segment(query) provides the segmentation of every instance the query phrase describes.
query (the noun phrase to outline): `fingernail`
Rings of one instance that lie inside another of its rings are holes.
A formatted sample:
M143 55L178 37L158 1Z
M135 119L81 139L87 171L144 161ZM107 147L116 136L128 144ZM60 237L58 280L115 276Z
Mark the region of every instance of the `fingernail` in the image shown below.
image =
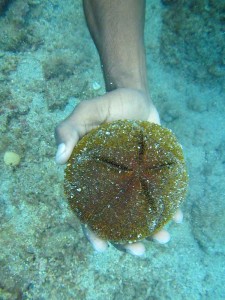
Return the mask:
M56 161L56 163L60 164L64 162L63 155L66 149L66 145L64 143L60 143L62 144L59 144L56 155L55 159Z

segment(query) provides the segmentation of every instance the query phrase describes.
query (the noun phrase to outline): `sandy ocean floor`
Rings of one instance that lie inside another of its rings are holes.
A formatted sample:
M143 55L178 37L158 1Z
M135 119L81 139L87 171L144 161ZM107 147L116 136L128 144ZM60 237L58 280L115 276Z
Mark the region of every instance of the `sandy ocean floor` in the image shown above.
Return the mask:
M4 5L8 1L0 1L1 14L0 19L0 157L0 227L0 299L39 299L131 300L198 299L225 299L225 242L224 238L225 216L225 93L224 10L209 1L196 1L197 5L187 5L185 0L181 6L174 1L149 1L147 5L146 24L146 47L150 86L153 99L159 111L163 125L173 130L183 147L190 179L188 196L182 207L184 218L183 224L170 223L168 227L172 240L164 246L145 240L146 253L142 258L119 252L111 245L106 253L96 253L84 237L78 220L69 208L63 192L64 167L56 165L54 161L55 152L54 127L68 115L76 104L85 99L104 93L104 85L97 53L85 24L81 1L14 0ZM13 167L5 164L3 157L7 151L15 151L21 158L20 165ZM210 25L212 15L214 24ZM100 86L96 91L96 82Z

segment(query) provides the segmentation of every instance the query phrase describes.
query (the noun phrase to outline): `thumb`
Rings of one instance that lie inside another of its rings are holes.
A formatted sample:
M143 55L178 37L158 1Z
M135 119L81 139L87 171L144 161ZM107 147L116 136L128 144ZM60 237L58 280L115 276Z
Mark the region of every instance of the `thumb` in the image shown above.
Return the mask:
M56 127L55 135L58 147L57 148L56 157L55 155L55 160L57 164L65 164L68 160L71 155L72 152L79 139L79 135L78 135L77 131L73 130L71 135L71 131L65 127L58 127L57 129Z

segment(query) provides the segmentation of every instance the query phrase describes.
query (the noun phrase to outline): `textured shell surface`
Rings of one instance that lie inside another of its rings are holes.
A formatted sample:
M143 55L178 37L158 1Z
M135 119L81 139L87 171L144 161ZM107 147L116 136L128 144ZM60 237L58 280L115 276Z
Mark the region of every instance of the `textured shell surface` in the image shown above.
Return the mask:
M103 239L118 243L134 242L151 236L162 228L171 218L185 198L188 184L188 177L181 145L170 130L146 121L136 121L124 120L104 124L85 135L74 149L65 171L64 189L71 208L83 224L87 224L90 229Z

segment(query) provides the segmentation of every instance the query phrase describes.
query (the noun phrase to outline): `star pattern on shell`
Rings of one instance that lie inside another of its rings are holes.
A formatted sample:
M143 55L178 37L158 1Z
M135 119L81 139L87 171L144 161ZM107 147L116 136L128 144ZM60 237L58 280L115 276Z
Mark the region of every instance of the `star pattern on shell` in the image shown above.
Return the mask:
M188 182L187 172L181 146L171 131L158 125L144 121L121 120L101 125L84 136L74 149L65 171L64 189L71 208L84 225L85 224L101 238L116 243L134 242L153 235L161 229L172 217L185 198Z

